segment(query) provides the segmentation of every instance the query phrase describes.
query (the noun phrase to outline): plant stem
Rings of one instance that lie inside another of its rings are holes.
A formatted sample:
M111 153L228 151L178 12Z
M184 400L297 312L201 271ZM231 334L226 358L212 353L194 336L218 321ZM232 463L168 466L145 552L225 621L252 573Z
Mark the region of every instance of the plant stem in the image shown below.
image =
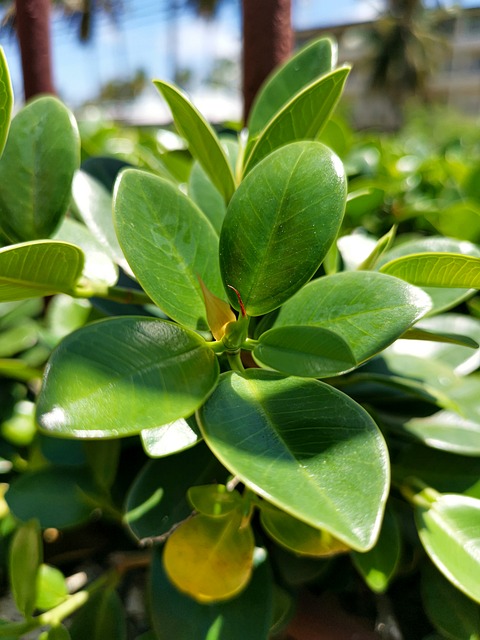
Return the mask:
M245 369L242 362L240 354L240 351L238 351L234 353L227 353L227 356L231 369L238 372L242 373L246 370Z
M94 283L80 283L72 294L76 297L87 298L96 297L126 304L135 304L139 305L150 304L154 304L150 297L144 292L139 290L122 287L109 287L107 286L103 287L99 286Z

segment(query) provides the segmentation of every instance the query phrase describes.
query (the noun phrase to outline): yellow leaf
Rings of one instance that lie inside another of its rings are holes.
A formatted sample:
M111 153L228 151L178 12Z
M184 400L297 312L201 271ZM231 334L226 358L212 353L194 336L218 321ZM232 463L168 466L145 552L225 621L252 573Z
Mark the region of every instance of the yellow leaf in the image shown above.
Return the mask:
M254 538L250 525L242 523L242 514L238 511L234 511L221 518L213 518L199 513L179 526L168 539L165 546L163 559L165 570L171 582L180 590L201 603L208 603L232 598L240 592L247 584L251 576L254 547Z
M208 324L212 334L217 341L221 340L225 334L225 328L228 323L236 321L236 317L228 303L218 297L208 289L201 278L197 276L201 287L205 303Z

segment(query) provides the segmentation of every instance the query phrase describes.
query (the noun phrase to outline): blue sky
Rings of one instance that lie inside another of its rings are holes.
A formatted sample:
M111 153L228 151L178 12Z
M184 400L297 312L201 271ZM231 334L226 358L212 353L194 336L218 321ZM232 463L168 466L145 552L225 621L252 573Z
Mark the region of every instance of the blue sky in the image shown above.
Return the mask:
M174 64L171 48L172 24L165 9L165 3L160 0L123 0L124 5L123 16L116 25L104 15L98 19L92 41L86 45L79 43L73 26L60 16L54 16L52 22L52 39L55 83L58 91L63 100L72 107L97 94L100 86L113 78L126 78L133 75L137 69L143 69L148 77L172 79ZM211 22L198 20L191 15L182 15L177 27L179 40L178 54L179 66L193 69L199 82L208 71L215 58L239 59L241 42L238 2L226 2L217 20ZM293 24L298 29L367 19L374 16L382 4L381 0L338 0L331 2L320 0L293 0ZM22 91L19 54L15 40L1 32L0 42L3 46L8 60L17 101L21 101ZM478 0L463 0L462 5L478 4Z

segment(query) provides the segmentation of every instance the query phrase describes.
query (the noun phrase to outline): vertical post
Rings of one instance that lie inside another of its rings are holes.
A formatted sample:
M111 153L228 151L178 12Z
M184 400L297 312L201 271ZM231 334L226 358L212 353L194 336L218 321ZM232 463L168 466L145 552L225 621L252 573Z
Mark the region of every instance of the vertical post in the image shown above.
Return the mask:
M16 6L16 14L17 34L20 46L22 63L24 90L26 100L40 93L55 93L53 84L51 54L50 27L50 0L15 0Z
M291 0L242 0L243 36L243 79L244 121L246 122L254 98L259 88L270 72L278 65L290 57L293 49L293 32L291 24Z

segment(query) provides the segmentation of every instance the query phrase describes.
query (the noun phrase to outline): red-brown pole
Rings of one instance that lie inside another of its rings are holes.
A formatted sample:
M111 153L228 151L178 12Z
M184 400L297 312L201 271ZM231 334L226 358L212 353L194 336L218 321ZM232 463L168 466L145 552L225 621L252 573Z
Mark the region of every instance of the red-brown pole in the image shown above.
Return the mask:
M254 98L260 86L271 71L278 65L290 57L293 49L293 32L291 24L291 0L242 0L243 24L243 82L244 118L246 122Z
M16 6L16 25L21 53L23 76L25 100L41 93L55 94L52 73L50 29L50 0L15 0Z

